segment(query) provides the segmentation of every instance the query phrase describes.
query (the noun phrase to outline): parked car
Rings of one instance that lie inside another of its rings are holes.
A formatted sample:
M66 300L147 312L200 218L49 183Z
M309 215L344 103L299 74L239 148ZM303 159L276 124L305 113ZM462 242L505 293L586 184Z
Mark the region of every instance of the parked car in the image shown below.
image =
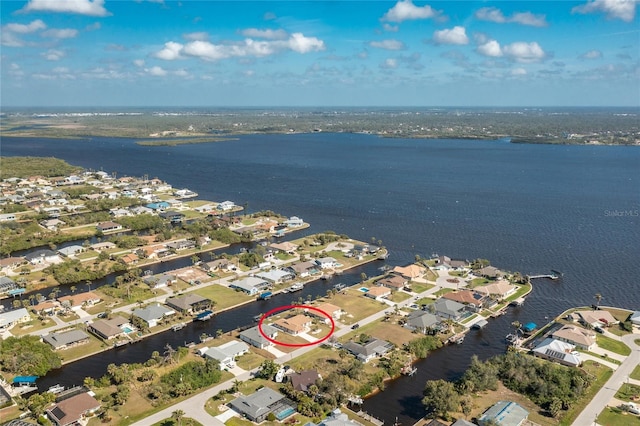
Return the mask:
M359 328L360 324L356 323L357 324L353 324L351 328L351 329L355 330L355 329Z
M604 332L604 330L600 327L595 327L594 330L599 333L603 334Z

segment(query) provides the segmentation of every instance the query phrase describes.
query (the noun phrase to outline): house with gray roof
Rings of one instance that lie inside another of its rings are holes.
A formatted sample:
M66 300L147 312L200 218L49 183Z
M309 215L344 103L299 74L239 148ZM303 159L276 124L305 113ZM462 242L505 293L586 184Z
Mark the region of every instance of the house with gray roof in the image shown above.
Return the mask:
M242 396L230 402L231 408L253 422L260 423L265 420L270 413L274 413L278 418L280 413L284 413L288 412L292 414L295 410L293 403L285 399L283 395L267 387L263 387L251 395L247 396Z
M422 333L426 333L430 330L435 330L439 328L440 323L440 319L435 315L431 313L424 311L420 310L416 310L409 314L405 323L404 327L411 330L416 330Z
M574 351L575 346L569 343L552 338L547 338L533 349L534 355L544 359L557 362L563 365L575 367L580 365L582 362L578 353Z
M163 273L156 275L144 277L143 280L150 288L162 288L172 284L177 283L177 279L176 275Z
M47 249L42 249L26 255L24 256L26 260L32 264L37 265L48 263L58 263L63 262L59 255L55 252L51 250Z
M457 321L462 318L467 311L465 305L451 300L441 298L437 300L433 305L436 315L437 315L445 319L451 319Z
M269 347L274 345L274 343L265 338L264 335L268 336L269 338L274 339L278 334L278 329L270 325L264 324L261 327L264 334L260 333L259 327L258 326L250 328L241 332L239 336L241 340L242 340L255 347L262 349Z
M476 424L470 422L464 419L461 418L457 420L450 426L476 426Z
M202 354L205 358L214 359L218 361L221 370L227 369L231 369L235 367L235 358L249 352L249 346L243 342L234 340L217 347L205 348L207 347L201 349Z
M272 269L267 271L263 272L256 273L255 276L262 279L274 284L284 283L283 282L294 278L294 274L288 271L281 269Z
M240 280L234 281L229 284L229 287L243 291L251 295L255 295L264 290L268 288L271 285L263 279L257 277L253 277L249 276L244 278Z
M629 319L632 323L632 324L640 326L640 311L635 311L630 315Z
M482 415L478 420L479 426L484 426L490 424L496 424L500 426L519 426L525 423L528 417L529 412L517 403L510 401L499 401L482 414Z
M89 342L89 335L83 331L78 329L75 329L62 332L54 332L47 335L43 336L43 341L51 345L56 350L60 350L65 349L85 343Z
M132 313L132 315L141 319L147 323L149 327L153 327L157 325L164 318L175 314L177 312L172 309L163 306L159 304L153 304L143 308L135 309Z
M65 247L58 250L59 254L65 257L70 257L82 252L86 251L84 247L80 245L70 245L72 246Z
M7 330L11 328L17 324L27 322L31 320L31 318L26 308L20 308L11 311L5 312L0 313L0 330Z
M0 276L0 294L16 288L17 286L16 284L13 280L9 278L4 276Z
M359 360L365 363L376 357L384 355L393 348L393 344L386 341L374 338L369 339L365 344L351 341L343 345L343 348L353 355Z
M193 314L193 313L202 311L211 308L212 304L211 300L194 293L188 293L180 296L172 297L166 299L165 304L170 307L181 313Z

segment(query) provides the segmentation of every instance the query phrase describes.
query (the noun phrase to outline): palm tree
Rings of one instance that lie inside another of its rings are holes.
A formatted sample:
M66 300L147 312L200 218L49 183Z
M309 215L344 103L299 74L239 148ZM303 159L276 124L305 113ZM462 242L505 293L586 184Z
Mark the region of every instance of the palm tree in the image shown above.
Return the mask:
M74 294L77 289L77 287L75 286L71 286L70 289L71 293Z
M183 410L178 409L178 410L173 411L171 417L175 419L177 421L178 425L181 425L182 423L182 418L184 417L185 413Z
M596 293L594 297L596 300L596 309L599 309L599 305L603 297L600 293Z
M521 328L522 324L518 321L514 321L510 324L515 328L515 331L514 333L517 337L518 332L521 332Z

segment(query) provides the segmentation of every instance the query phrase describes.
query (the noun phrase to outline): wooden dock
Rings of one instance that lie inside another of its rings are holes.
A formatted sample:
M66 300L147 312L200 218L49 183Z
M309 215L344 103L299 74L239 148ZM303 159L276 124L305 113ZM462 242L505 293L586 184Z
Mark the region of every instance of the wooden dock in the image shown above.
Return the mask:
M384 423L384 421L378 419L370 415L365 412L360 410L356 414L360 417L372 423L377 426L382 426Z

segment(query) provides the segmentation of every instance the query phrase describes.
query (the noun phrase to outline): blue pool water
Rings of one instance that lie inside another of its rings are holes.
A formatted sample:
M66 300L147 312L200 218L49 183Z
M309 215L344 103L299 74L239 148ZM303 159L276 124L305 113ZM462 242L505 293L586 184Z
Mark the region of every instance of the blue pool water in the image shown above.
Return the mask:
M132 333L134 330L127 326L124 326L123 328L122 326L122 330L127 334Z
M368 292L369 290L368 288L364 287L360 287L359 290L364 293Z
M287 407L287 408L281 411L277 414L276 413L276 417L278 420L282 420L284 419L295 412L295 409L291 407Z

